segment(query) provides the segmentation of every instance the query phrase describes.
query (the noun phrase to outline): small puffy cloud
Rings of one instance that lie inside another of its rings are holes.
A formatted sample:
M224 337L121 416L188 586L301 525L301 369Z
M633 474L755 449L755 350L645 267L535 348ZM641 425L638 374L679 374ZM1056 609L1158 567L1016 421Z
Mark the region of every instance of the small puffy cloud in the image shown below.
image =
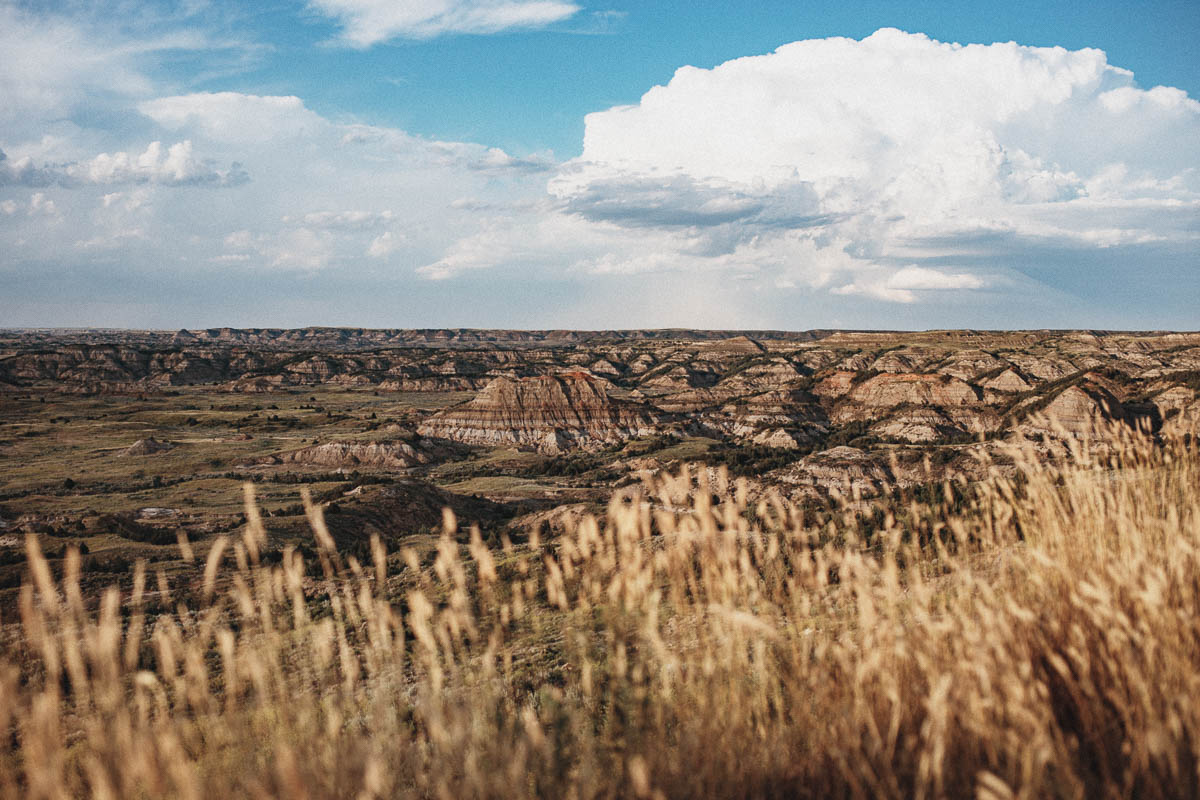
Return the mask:
M109 213L135 212L148 206L152 198L152 191L149 187L143 186L130 190L106 193L101 198L100 202L101 208L111 210Z
M29 215L58 216L58 211L57 206L53 200L48 198L44 193L39 192L32 194L29 205Z
M551 157L545 154L535 154L524 157L515 157L498 148L460 143L434 142L433 147L442 150L451 158L459 160L470 169L485 172L528 172L532 173L548 171L554 169L556 165Z
M386 231L373 239L367 249L366 254L368 257L377 259L384 258L396 252L402 243L403 237L395 234L391 231Z
M301 226L285 228L276 231L253 233L248 230L240 230L229 233L223 239L223 252L208 258L209 262L231 264L250 263L282 270L305 271L317 271L330 266L336 255L336 238L330 231Z
M254 238L249 230L240 230L231 233L224 237L223 244L228 248L236 250L245 250L251 248L254 243Z
M11 217L22 213L29 217L56 218L60 216L60 211L56 203L43 192L37 192L32 194L27 202L8 199L0 202L0 214Z
M396 38L425 39L445 34L491 34L509 30L537 28L569 18L581 9L574 3L557 0L406 0L400 3L393 0L310 0L310 8L338 21L342 27L341 40L350 46L364 48Z
M101 153L85 161L61 164L36 164L30 155L13 161L0 150L0 185L48 186L56 184L68 187L83 184L110 185L133 183L153 183L167 185L198 185L233 186L248 181L248 174L237 162L225 169L218 168L209 160L196 158L191 141L181 141L164 148L160 141L153 141L141 152L127 152Z

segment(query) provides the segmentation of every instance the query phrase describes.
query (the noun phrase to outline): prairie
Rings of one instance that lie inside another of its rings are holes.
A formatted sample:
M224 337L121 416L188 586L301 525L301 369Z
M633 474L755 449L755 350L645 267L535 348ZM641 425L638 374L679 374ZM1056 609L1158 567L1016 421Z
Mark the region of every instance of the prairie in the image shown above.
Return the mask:
M701 797L1190 797L1200 792L1200 452L1189 438L1160 443L1123 431L1093 450L1076 443L1070 458L1052 462L1013 448L1015 468L991 469L983 480L891 492L869 501L848 494L819 514L769 495L756 499L722 471L683 469L616 491L604 515L574 521L560 537L486 542L479 529L445 511L440 533L392 547L374 535L366 552L339 553L320 504L304 499L313 544L265 557L271 518L261 516L252 485L245 487L245 525L194 546L181 537L170 571L138 559L128 585L94 593L80 590L80 553L70 547L53 570L34 535L26 538L27 578L19 590L19 625L8 626L0 669L1 795L16 797Z

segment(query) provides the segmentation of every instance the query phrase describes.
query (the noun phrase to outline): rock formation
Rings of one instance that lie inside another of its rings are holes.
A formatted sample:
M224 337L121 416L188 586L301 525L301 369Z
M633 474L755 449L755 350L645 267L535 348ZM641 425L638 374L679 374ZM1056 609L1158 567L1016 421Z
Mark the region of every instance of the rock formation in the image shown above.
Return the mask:
M159 441L152 437L137 440L120 454L127 456L146 456L168 451L176 447L173 443L166 441Z
M1174 386L1156 395L1153 400L1162 421L1161 432L1163 436L1200 435L1200 401L1195 390L1184 386Z
M1032 413L1053 411L1072 435L1099 431L1092 418L1117 419L1172 434L1194 429L1196 376L1200 371L1200 334L1085 331L772 332L622 331L499 331L448 329L418 331L317 328L291 330L218 328L177 332L0 330L0 390L7 396L48 392L152 395L203 385L216 392L278 395L318 386L378 393L480 393L472 404L431 415L432 402L418 413L432 434L474 444L530 447L549 452L616 442L632 436L677 432L774 447L809 449L866 437L891 443L953 444L973 435L1033 431ZM563 378L565 369L590 374L591 379Z
M474 400L433 415L418 428L420 435L478 445L513 445L555 455L571 448L592 448L658 432L661 418L649 408L610 397L607 382L583 372L571 372L566 374L518 379L498 378L487 385Z
M377 469L400 470L431 463L434 459L427 449L415 447L411 443L400 441L354 441L350 442L332 442L314 445L297 450L266 457L258 463L287 464L300 464L339 468L367 467Z
M1096 439L1104 439L1111 435L1114 424L1124 421L1126 416L1124 407L1107 388L1092 382L1083 382L1068 387L1059 393L1039 411L1032 413L1026 421L1019 426L1018 431L1028 437L1059 437L1066 435Z

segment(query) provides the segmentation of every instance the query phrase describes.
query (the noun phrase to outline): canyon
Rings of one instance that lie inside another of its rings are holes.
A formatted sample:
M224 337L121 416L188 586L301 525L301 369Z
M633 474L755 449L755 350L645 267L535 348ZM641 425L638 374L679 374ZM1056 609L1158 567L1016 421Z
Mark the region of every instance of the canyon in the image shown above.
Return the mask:
M327 510L335 534L360 542L354 530L386 531L396 542L437 529L442 507L456 508L491 537L557 529L560 512L594 513L651 477L691 467L713 484L810 506L980 477L989 468L1005 468L1020 447L1043 459L1068 458L1079 441L1101 448L1126 436L1195 437L1200 426L1200 333L1065 331L548 331L300 329L217 329L192 331L0 330L0 536L13 547L21 532L86 542L97 565L107 557L163 557L178 534L202 538L236 529L244 518L242 485L250 483L281 544L306 536L300 489Z

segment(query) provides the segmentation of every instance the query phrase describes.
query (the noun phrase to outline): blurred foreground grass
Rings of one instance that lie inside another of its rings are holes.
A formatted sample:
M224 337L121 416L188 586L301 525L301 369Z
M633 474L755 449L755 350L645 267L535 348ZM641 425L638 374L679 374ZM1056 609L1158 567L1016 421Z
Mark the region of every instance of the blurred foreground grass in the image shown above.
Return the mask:
M767 501L747 509L744 494L689 471L618 495L602 519L586 519L562 538L488 549L476 531L459 533L451 516L432 560L405 550L395 573L376 539L373 564L338 555L317 507L308 506L323 577L313 578L295 551L270 566L258 561L265 534L249 493L246 530L210 548L199 585L174 587L139 564L132 592L82 596L75 554L57 583L29 538L30 579L20 594L21 627L0 658L0 796L37 798L212 797L359 798L386 797L1194 797L1200 793L1200 462L1195 445L1128 439L1100 454L1078 450L1066 465L1044 466L1029 456L1020 470L969 486L944 486L941 501L895 501L879 529L861 530L854 508L815 529L798 509Z

